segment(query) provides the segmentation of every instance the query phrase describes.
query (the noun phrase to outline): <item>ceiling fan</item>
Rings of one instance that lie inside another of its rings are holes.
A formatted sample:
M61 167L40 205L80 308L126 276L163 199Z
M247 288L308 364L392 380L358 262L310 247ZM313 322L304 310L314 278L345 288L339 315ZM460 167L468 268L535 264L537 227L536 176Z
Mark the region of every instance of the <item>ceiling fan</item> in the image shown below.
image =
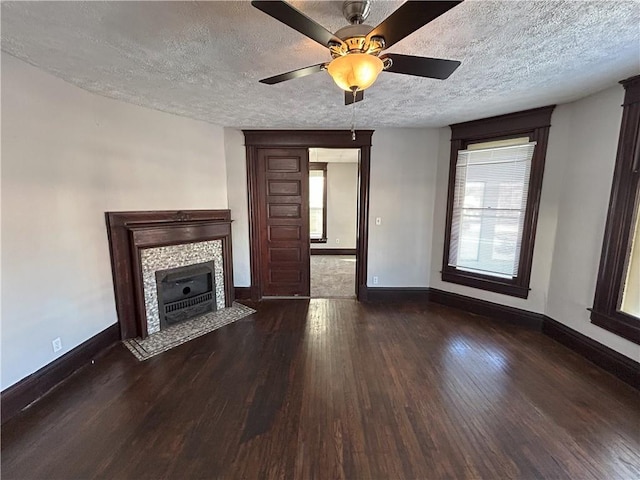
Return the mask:
M261 83L271 85L327 70L337 85L345 91L345 105L363 100L363 91L373 84L381 71L438 79L446 79L457 69L461 62L449 60L390 53L381 55L382 51L388 48L457 5L462 1L407 1L376 27L364 24L371 8L371 0L348 0L343 2L343 14L350 24L332 33L284 1L261 1L255 0L250 3L256 8L328 48L333 60L329 62L310 66L260 80Z

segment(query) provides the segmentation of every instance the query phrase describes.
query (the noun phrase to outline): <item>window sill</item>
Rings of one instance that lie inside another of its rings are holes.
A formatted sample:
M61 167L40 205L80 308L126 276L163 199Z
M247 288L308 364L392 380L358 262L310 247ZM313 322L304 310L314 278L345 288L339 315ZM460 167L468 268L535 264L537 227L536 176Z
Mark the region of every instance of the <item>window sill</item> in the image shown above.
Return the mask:
M479 289L525 299L528 298L529 288L506 281L497 277L493 278L471 273L455 270L451 271L442 271L442 281L463 285Z
M591 323L628 340L636 344L640 344L640 320L630 315L618 312L613 315L611 315L597 311L593 309L588 309L591 313L590 317Z
M326 244L327 242L327 238L321 238L319 239L310 239L310 243L322 244Z

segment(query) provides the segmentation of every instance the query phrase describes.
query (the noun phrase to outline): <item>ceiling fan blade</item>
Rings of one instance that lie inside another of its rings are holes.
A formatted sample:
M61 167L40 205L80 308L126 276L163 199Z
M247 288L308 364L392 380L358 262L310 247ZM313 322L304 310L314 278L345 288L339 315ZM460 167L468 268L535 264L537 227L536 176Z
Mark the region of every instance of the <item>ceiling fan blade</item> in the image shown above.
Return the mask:
M382 36L385 40L385 49L391 46L446 12L460 3L462 1L407 1L396 10L380 24L376 27L367 35L367 39L376 36Z
M285 81L306 76L309 75L320 72L324 69L324 63L306 67L260 80L259 82L270 85L276 84Z
M345 91L345 105L349 105L358 102L362 101L364 96L364 91L361 90L356 92L355 100L354 101L354 96L352 92L349 92Z
M330 42L342 43L343 42L322 26L299 11L284 1L266 1L252 0L251 5L258 9L324 46L328 47Z
M386 71L390 72L443 80L448 78L459 66L462 62L458 61L397 54L386 54L380 59L391 58L392 64Z

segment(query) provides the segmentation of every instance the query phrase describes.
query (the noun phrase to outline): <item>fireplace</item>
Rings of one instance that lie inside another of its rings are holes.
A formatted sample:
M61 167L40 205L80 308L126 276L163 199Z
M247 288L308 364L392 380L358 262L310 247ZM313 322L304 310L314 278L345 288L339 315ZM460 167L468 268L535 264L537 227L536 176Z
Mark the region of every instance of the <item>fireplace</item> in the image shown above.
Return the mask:
M213 274L213 261L184 267L172 268L165 270L157 270L156 275L156 284L158 288L158 315L160 319L160 330L216 310L216 299L214 295L215 287L214 288L215 278Z
M157 289L159 322L161 330L177 323L197 317L216 310L214 262L207 262L198 264L164 270L155 271Z
M116 306L122 339L139 337L144 338L168 326L196 317L214 310L231 306L234 299L231 247L231 222L229 210L192 210L185 211L129 212L107 212L106 216L113 271Z

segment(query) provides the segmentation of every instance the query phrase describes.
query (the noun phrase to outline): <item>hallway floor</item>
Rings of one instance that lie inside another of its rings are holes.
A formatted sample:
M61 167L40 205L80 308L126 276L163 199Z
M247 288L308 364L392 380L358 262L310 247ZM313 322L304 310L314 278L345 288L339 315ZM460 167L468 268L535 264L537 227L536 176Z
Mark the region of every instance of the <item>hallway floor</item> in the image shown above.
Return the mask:
M355 255L311 255L311 298L355 298L355 273L356 259Z

